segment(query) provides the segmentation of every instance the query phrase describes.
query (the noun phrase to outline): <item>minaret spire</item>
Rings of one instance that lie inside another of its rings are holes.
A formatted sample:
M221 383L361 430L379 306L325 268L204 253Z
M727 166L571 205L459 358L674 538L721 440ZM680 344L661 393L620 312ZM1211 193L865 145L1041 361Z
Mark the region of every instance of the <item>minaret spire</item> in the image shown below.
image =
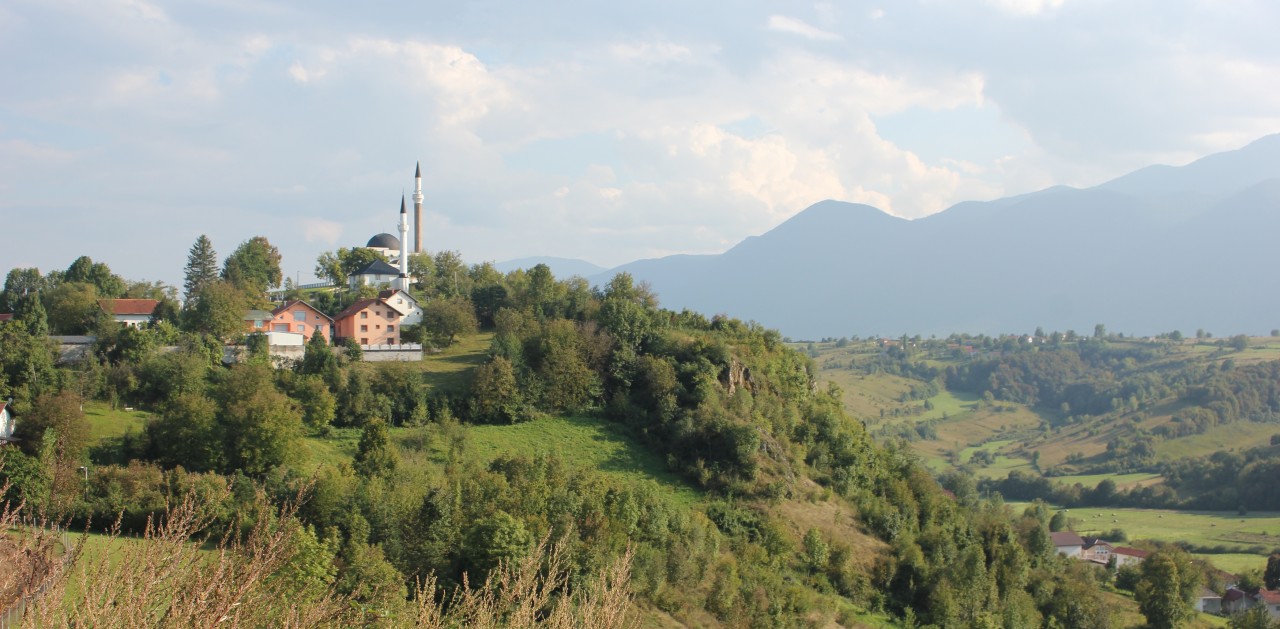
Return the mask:
M415 191L413 195L415 211L414 212L414 232L415 236L414 247L414 253L422 253L422 204L423 200L421 171L420 162L417 161L415 173Z
M408 261L408 217L406 207L406 200L402 193L400 212L399 236L400 234L400 254L399 261L400 273L396 287L407 292L409 288Z

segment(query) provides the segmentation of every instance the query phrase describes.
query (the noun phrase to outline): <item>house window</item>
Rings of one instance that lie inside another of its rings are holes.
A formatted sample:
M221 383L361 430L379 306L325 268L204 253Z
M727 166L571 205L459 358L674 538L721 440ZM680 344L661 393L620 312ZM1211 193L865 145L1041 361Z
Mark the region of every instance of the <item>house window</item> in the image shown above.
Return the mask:
M375 325L375 329L381 329L382 326L380 324L376 324L378 325Z
M362 337L360 342L361 342L362 345L368 345L368 340L369 339Z
M306 331L306 325L304 324L299 324L298 327L298 332L303 333L307 332Z
M289 328L288 324L273 324L273 331L278 332L288 332Z
M264 322L261 320L256 320L255 319L254 324L255 329L260 329L264 327Z
M360 327L360 331L363 332L367 332L368 330L368 326L366 325L361 325Z
M394 332L395 328L395 326L393 325L388 325L387 327L387 331L390 332Z
M302 310L298 310L293 312L294 321L306 321L306 312Z
M367 319L368 317L368 312L363 310L360 314L360 318L363 319Z

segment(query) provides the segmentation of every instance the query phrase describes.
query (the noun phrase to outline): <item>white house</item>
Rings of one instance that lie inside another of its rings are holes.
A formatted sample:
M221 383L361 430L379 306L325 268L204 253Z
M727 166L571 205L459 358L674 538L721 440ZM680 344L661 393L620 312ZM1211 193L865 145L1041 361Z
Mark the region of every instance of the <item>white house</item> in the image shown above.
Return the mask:
M423 310L416 299L406 291L394 289L380 291L378 298L400 315L400 326L415 325L421 323L423 315Z
M1085 543L1082 537L1073 532L1067 531L1051 532L1051 539L1058 553L1070 557L1081 557Z
M379 259L371 262L350 276L350 287L354 289L366 285L376 286L395 283L400 278L400 270Z
M1115 564L1117 569L1126 565L1140 563L1146 558L1149 553L1138 549L1126 547L1116 547L1111 551L1116 560Z
M135 328L149 324L159 302L152 299L105 299L99 301L100 307L116 321Z

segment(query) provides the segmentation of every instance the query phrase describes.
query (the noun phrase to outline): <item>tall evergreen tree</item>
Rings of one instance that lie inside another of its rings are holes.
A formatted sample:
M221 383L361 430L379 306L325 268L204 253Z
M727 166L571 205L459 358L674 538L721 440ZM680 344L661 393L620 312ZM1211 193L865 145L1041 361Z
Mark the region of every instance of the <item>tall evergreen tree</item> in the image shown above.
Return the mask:
M185 281L184 285L185 297L188 302L197 297L203 288L218 278L218 270L217 255L209 238L202 234L190 249L187 264L185 268Z

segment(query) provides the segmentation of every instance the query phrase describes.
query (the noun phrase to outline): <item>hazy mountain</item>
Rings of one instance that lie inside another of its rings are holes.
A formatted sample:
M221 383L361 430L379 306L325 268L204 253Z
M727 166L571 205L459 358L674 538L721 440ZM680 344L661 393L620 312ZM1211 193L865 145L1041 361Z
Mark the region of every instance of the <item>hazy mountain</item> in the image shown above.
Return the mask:
M1275 279L1280 253L1275 241L1280 228L1280 135L1265 137L1240 150L1213 155L1181 167L1149 167L1090 189L1059 187L988 202L965 202L915 222L896 218L870 206L832 201L817 203L763 235L747 239L723 254L671 257L633 262L590 278L598 284L622 270L651 283L667 308L690 308L710 315L725 311L775 327L796 338L857 335L942 334L953 332L1029 332L1035 328L1090 333L1097 322L1114 331L1141 334L1202 328L1217 333L1265 333L1280 326L1280 295Z
M503 273L518 269L528 269L540 264L546 264L557 278L564 278L575 276L589 277L604 272L605 268L583 260L543 256L536 256L494 263L495 268Z

